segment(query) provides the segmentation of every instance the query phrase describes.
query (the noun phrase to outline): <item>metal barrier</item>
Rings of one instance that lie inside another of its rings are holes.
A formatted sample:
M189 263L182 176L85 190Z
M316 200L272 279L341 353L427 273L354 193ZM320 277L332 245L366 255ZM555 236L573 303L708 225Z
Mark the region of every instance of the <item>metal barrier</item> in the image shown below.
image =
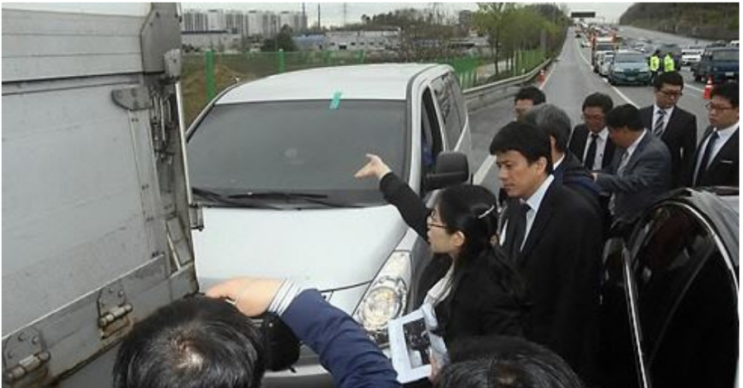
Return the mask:
M547 59L533 70L527 74L468 89L463 91L467 107L469 112L473 112L479 109L515 95L520 87L527 83L536 77L540 71L547 67L550 63L552 59Z

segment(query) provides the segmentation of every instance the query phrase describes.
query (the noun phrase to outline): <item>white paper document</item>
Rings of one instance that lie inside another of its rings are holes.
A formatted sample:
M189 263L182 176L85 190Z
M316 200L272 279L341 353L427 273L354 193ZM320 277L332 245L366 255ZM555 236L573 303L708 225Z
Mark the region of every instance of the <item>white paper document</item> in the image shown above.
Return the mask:
M392 363L398 375L398 382L406 383L426 378L431 374L431 358L435 359L435 363L441 368L447 361L446 347L443 338L431 332L437 328L437 323L434 311L430 304L424 304L422 307L402 317L389 321L388 330Z

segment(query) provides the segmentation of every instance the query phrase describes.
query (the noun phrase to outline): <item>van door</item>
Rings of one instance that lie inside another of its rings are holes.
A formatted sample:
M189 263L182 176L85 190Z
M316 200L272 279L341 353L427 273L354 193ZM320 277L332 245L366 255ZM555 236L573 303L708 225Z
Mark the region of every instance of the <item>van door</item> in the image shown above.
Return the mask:
M686 386L701 386L732 387L735 379L738 356L737 284L735 272L715 231L694 208L684 204L671 203L655 209L639 229L648 233L632 243L632 282L637 288L637 303L649 376L654 388Z
M616 237L609 240L605 245L603 261L604 265L604 270L602 282L600 320L600 329L602 334L600 342L600 364L602 372L602 386L609 388L649 388L646 367L644 361L642 342L642 335L637 306L637 293L630 267L631 257L622 238Z

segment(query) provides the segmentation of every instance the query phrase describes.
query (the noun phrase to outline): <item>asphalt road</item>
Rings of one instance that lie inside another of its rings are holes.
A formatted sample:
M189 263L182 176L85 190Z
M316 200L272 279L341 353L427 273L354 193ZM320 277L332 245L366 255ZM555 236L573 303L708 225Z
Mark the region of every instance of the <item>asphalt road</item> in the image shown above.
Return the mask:
M612 97L615 106L629 103L639 107L649 106L653 103L653 86L612 86L603 78L592 72L590 66L590 49L580 47L580 39L575 39L573 30L570 30L561 54L549 69L546 79L542 87L547 97L547 102L555 105L565 110L574 125L581 123L581 108L584 97L595 92L602 92ZM513 119L513 99L507 99L469 114L475 163L471 168L475 176L475 183L483 185L496 192L501 187L497 178L497 168L493 163L493 158L489 158L488 150L491 139L499 129ZM680 70L685 79L684 94L677 105L697 116L698 138L699 140L709 123L703 97L703 84L694 82L687 68ZM628 27L620 27L620 33L632 37L645 37L654 41L676 43L682 46L694 43L693 39Z

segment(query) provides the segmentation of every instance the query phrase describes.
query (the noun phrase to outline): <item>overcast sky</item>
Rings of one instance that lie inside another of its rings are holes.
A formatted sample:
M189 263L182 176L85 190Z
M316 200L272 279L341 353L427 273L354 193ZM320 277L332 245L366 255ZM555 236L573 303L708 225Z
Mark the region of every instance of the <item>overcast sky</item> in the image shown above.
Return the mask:
M402 8L430 8L433 3L429 2L353 2L311 3L304 3L308 17L309 25L316 23L318 3L321 7L322 25L341 25L343 20L343 9L345 3L346 11L346 19L348 23L355 23L360 21L361 15L372 15L383 13ZM181 4L184 9L235 9L240 10L301 11L302 3L279 2L271 3L220 3L216 2L212 3L185 2ZM602 18L607 22L616 22L625 10L634 3L620 2L609 3L599 2L565 2L570 11L595 11L598 17ZM455 2L438 3L441 8L453 14L461 10L477 10L477 3ZM531 1L527 3L536 3L539 1Z

